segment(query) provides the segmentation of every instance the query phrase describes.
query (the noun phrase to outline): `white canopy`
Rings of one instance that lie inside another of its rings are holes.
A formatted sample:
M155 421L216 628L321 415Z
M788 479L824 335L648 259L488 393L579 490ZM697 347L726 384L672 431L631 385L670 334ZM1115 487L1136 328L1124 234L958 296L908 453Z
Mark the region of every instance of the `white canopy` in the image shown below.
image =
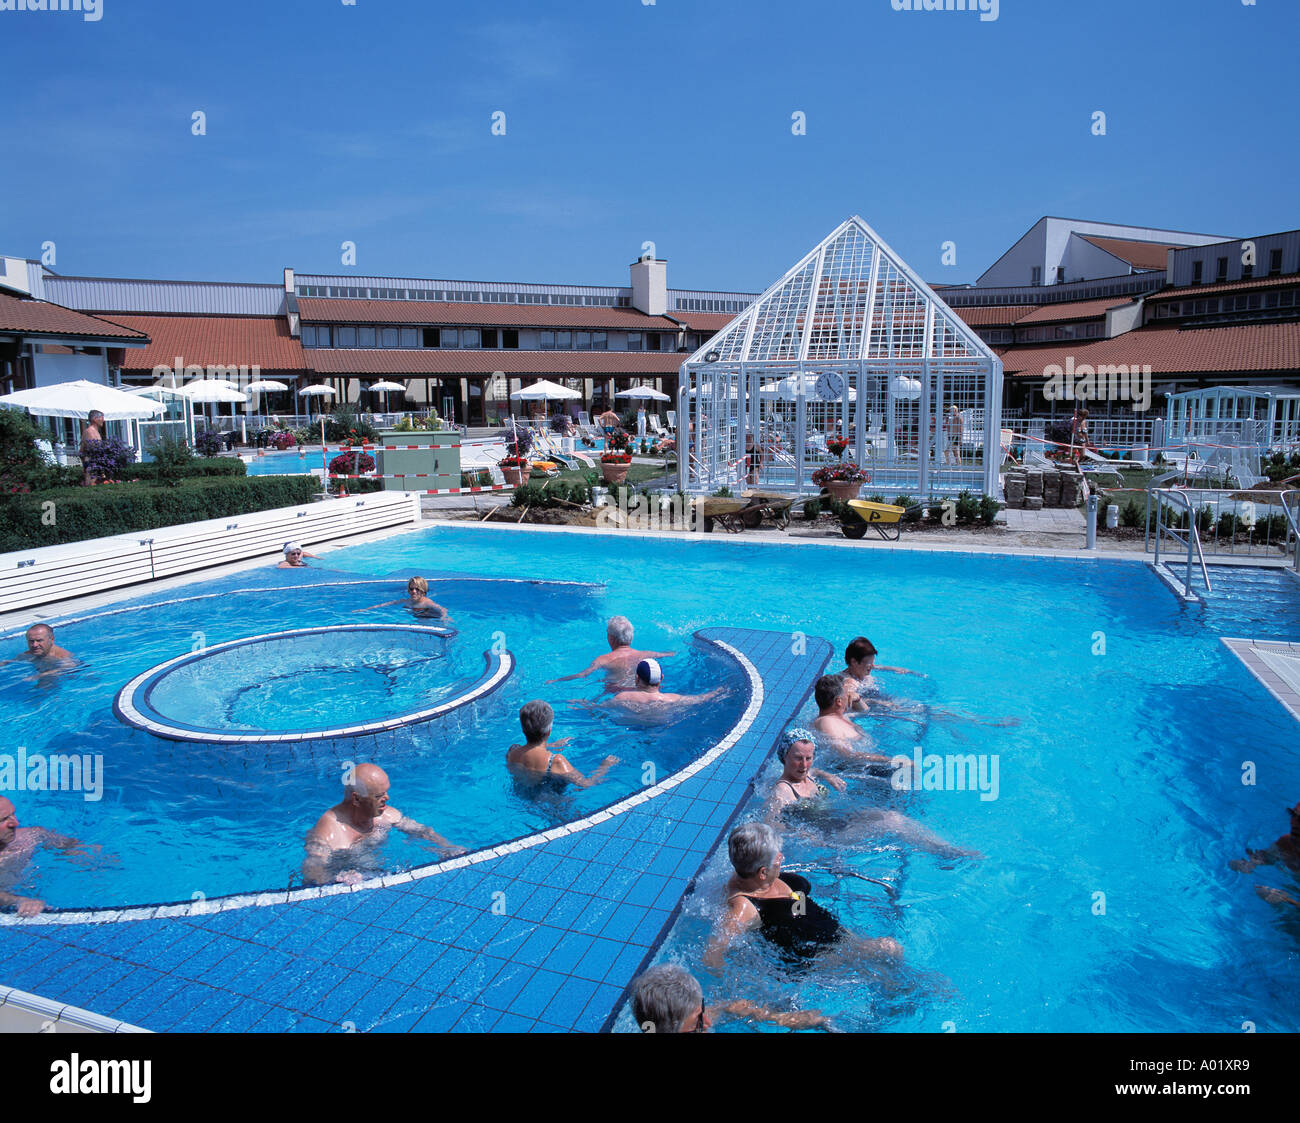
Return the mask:
M300 390L299 394L304 396L321 395L335 396L337 392L334 388L324 385L313 385Z
M262 380L260 379L250 383L247 387L247 391L266 392L274 391L276 392L288 390L287 384L274 380Z
M368 389L375 391L381 391L385 392L394 391L406 391L406 386L392 381L380 381L369 386Z
M670 396L647 386L639 386L617 392L614 396L618 398L629 398L668 401L672 400Z
M179 387L178 391L194 402L246 402L247 394L239 389L232 383L222 380L205 380L194 381Z
M102 412L106 420L122 420L147 418L165 412L165 407L156 402L150 402L126 392L86 380L78 380L20 391L0 397L0 405L25 409L34 415L86 419L92 411Z
M550 399L577 399L582 397L580 393L546 380L542 380L537 383L514 392L510 395L511 399L525 401L534 401Z

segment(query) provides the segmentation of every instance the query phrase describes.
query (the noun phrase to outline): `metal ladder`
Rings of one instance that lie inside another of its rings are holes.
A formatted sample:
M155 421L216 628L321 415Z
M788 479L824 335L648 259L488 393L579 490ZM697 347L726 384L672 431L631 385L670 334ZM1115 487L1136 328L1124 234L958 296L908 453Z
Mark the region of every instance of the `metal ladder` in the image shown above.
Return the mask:
M1192 598L1192 567L1194 557L1198 561L1207 592L1213 590L1204 558L1199 535L1197 513L1186 495L1176 489L1156 487L1149 487L1148 492L1148 503L1154 497L1156 505L1156 530L1154 548L1154 563L1158 570L1160 563L1160 546L1163 536L1167 534L1181 544L1185 544L1187 553L1184 581L1184 598ZM1187 511L1189 527L1187 531L1169 526L1165 521L1165 506L1163 497L1178 503Z

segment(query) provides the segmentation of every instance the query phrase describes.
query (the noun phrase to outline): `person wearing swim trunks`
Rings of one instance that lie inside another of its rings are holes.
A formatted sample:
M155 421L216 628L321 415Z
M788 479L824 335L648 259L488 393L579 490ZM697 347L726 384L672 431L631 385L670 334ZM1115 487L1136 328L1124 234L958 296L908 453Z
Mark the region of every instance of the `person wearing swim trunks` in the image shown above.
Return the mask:
M635 668L640 661L651 658L657 659L671 657L676 653L637 650L631 647L634 631L633 625L627 617L619 615L608 620L606 636L610 650L596 657L585 670L547 681L546 685L585 677L600 669L607 673L607 686L611 688L631 685Z
M80 853L84 858L83 844L78 840L41 827L20 827L14 804L7 798L0 796L0 887L0 909L12 909L23 918L37 915L48 907L44 901L8 892L9 888L21 882L27 867L38 848L54 849L73 854Z
M727 884L724 911L703 961L712 968L720 968L731 943L747 930L755 930L780 950L784 959L796 962L833 951L847 958L901 959L904 950L893 938L861 938L841 926L835 916L812 899L810 882L796 874L783 874L780 837L768 823L750 822L737 827L729 838L728 853L735 872Z
M706 1006L701 985L687 970L675 964L661 964L646 971L633 982L632 1012L642 1033L708 1033L716 1022L734 1019L771 1022L790 1029L809 1029L829 1025L829 1020L818 1011L776 1012L746 1000L732 1000Z
M561 790L570 784L584 788L603 782L605 775L620 759L614 755L607 756L589 777L574 768L564 756L551 750L571 742L571 737L550 742L554 716L552 707L543 700L532 700L519 710L519 719L526 744L509 746L506 756L507 769L520 784L529 788L539 788L546 784Z
M55 643L53 630L48 624L40 623L29 628L25 635L28 650L13 658L0 662L0 666L15 662L30 662L37 671L36 679L39 680L77 667L77 660L72 654Z
M897 704L880 697L880 687L872 677L874 670L925 677L922 673L903 668L874 665L878 651L866 637L858 636L851 641L845 651L845 670L841 673L853 681L856 688L856 696L850 706L850 711L865 712L874 707L897 708Z
M822 744L846 762L874 764L890 764L891 758L867 751L874 744L865 732L844 716L850 709L857 697L856 686L842 674L822 675L814 685L814 698L819 710L818 716L811 724L812 731L820 737Z
M700 695L684 695L662 691L663 671L656 659L644 659L637 664L635 685L633 689L617 692L609 701L609 705L643 714L658 714L668 708L694 705L722 697L726 692L726 687L719 687Z

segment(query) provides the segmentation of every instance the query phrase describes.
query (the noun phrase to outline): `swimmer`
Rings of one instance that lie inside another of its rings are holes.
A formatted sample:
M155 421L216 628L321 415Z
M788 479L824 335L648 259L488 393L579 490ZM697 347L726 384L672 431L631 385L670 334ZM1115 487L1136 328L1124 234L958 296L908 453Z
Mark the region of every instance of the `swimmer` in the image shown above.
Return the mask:
M794 728L785 733L776 753L783 766L783 773L770 792L766 808L766 821L775 826L784 812L805 812L802 816L812 827L827 827L825 834L833 834L841 840L891 835L909 845L943 858L982 857L978 852L955 847L914 820L895 811L866 808L839 813L824 804L830 793L816 778L823 780L838 792L843 793L848 788L844 781L814 767L815 737L809 730Z
M361 609L353 610L358 612L400 604L406 605L414 616L427 618L439 618L449 623L450 619L447 609L428 598L428 580L415 575L407 581L408 598L388 601Z
M891 758L853 747L857 744L870 747L873 743L866 733L844 716L857 696L855 684L841 674L821 675L814 687L814 699L819 709L819 715L811 724L812 731L820 736L824 745L846 761L875 764L889 764Z
M744 931L758 929L763 937L780 949L784 959L796 961L826 954L858 961L864 958L900 960L904 949L890 937L872 939L859 937L841 926L835 916L812 899L810 882L795 874L782 875L781 841L775 830L766 823L746 823L735 829L729 839L729 856L735 872L727 884L724 911L703 961L713 969L722 967L727 949Z
M350 850L372 849L383 844L392 828L433 843L447 858L465 853L465 849L450 842L428 827L408 818L388 804L389 778L381 768L370 763L356 765L341 802L324 813L306 838L306 856L303 866L303 880L306 885L320 885L332 881L352 885L365 878L357 869L345 870L331 877L329 867Z
M318 559L317 555L305 553L301 545L295 542L286 542L283 548L284 559L278 564L277 568L294 568L306 566L305 558Z
M2 662L0 666L16 662L30 662L37 671L36 680L76 667L77 660L71 653L55 644L53 628L44 623L34 625L28 629L25 635L27 650L21 654Z
M656 659L644 659L636 665L636 684L633 689L617 692L607 704L643 714L661 712L667 707L695 705L721 697L726 694L726 687L719 687L698 696L662 692L663 671Z
M37 847L42 846L67 852L75 851L84 845L77 840L40 827L20 827L14 805L8 798L0 797L0 885L11 886L19 882ZM23 897L0 889L0 907L14 909L20 917L29 917L37 915L48 907L45 902L38 899Z
M927 677L920 673L903 668L875 665L877 650L866 637L858 636L850 642L845 651L845 670L840 673L853 680L858 692L851 706L852 711L865 712L874 707L896 708L897 704L880 697L880 686L871 678L874 670ZM873 699L869 705L867 698Z
M546 685L585 677L600 669L607 672L608 679L621 685L630 685L634 669L641 660L652 658L665 658L673 656L674 652L660 652L636 650L630 647L634 632L632 623L625 616L615 616L607 622L607 641L611 650L600 655L583 671L547 681Z
M525 704L519 711L519 720L526 744L509 746L506 756L507 767L516 780L528 787L539 787L548 782L560 788L570 784L585 788L601 783L609 769L620 761L616 756L607 756L589 778L573 768L564 756L551 750L570 743L571 737L550 742L554 716L552 707L544 701L534 700Z
M675 964L662 964L645 971L633 984L632 1013L642 1033L707 1033L717 1021L736 1019L769 1022L791 1029L830 1027L829 1019L817 1011L776 1012L746 1000L730 1000L706 1007L701 986L689 972Z
M1290 818L1290 832L1280 837L1266 850L1248 850L1246 859L1236 859L1229 862L1230 868L1238 872L1250 872L1260 865L1271 864L1280 864L1294 871L1300 871L1300 803L1286 810Z

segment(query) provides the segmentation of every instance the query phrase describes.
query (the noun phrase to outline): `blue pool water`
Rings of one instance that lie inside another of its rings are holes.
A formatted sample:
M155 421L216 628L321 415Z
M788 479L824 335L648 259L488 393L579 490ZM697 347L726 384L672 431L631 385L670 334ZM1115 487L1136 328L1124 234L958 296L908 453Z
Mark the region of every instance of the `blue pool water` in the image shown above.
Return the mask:
M246 461L246 474L250 476L290 474L309 474L314 470L319 470L323 467L320 446L306 448L304 456L300 456L297 450L279 451L268 451L262 456Z
M462 844L477 844L554 822L555 810L524 803L500 779L500 752L516 737L515 708L534 693L557 703L557 734L575 733L574 763L588 770L608 751L625 760L608 787L574 797L569 818L636 787L635 760L672 768L693 757L733 720L739 704L710 708L666 737L566 703L597 700L598 684L542 685L542 680L581 667L600 649L603 618L622 611L638 624L637 644L686 653L696 629L723 624L787 632L797 653L801 635L826 635L837 649L861 632L880 648L879 663L924 671L928 678L877 676L889 692L931 707L923 723L864 719L882 752L978 755L999 760L998 799L960 791L896 792L867 777L847 776L856 805L899 810L982 859L944 860L880 840L838 849L814 838L787 837L786 865L805 871L819 898L862 934L894 936L905 946L909 971L891 990L855 973L792 977L766 959L761 945L739 947L725 974L712 980L699 964L725 871L715 858L661 953L689 964L716 998L755 994L777 1005L817 1006L853 1029L1059 1031L1299 1029L1298 926L1254 895L1256 882L1296 891L1295 877L1268 867L1240 876L1226 863L1283 833L1282 807L1300 798L1296 724L1219 641L1220 635L1300 640L1300 584L1286 574L1220 574L1209 606L1184 608L1145 565L813 547L775 547L700 538L672 541L444 527L328 554L328 566L355 579L414 572L605 582L599 593L526 586L432 584L431 595L451 608L465 652L486 650L499 630L520 660L518 681L444 732L389 749L394 804ZM120 867L88 870L45 858L35 887L61 905L180 899L287 883L306 827L336 796L340 758L310 758L283 777L246 760L191 756L121 729L102 702L133 673L204 642L338 621L392 619L395 609L354 611L400 594L400 586L308 589L308 582L346 578L316 571L265 571L269 590L124 614L59 630L59 641L88 662L74 679L46 688L5 680L0 714L28 747L105 752L109 779L100 805L53 793L20 795L22 818L106 844ZM695 650L668 662L671 689L699 689L727 675L726 664ZM391 845L395 863L430 860L420 843ZM1017 722L1001 726L949 719L938 710ZM1241 783L1248 762L1258 782Z

